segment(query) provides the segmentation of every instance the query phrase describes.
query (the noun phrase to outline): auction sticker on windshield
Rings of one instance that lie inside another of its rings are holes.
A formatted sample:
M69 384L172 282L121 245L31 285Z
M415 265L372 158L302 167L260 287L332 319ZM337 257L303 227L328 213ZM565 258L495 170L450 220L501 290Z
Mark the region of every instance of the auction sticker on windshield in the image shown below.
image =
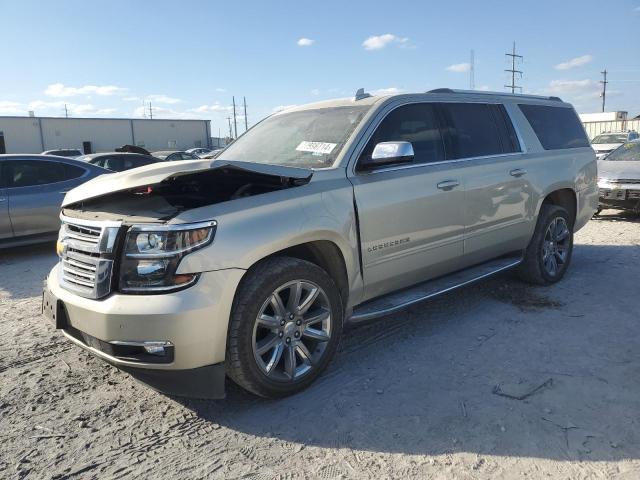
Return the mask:
M302 141L296 148L297 151L307 152L319 154L330 154L337 144L333 143L317 142Z

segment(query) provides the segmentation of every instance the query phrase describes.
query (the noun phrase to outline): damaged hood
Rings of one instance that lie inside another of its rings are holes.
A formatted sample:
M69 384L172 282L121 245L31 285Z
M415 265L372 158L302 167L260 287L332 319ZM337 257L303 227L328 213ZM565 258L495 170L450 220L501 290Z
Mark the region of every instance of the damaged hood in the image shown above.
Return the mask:
M598 177L610 180L627 179L636 179L640 180L640 161L611 161L603 160L598 162Z
M304 180L308 181L313 174L313 170L302 168L246 162L209 159L205 160L165 162L160 162L117 173L101 175L69 191L62 202L62 208L75 203L117 192L150 185L158 184L170 178L216 169L230 168L238 170L286 178Z

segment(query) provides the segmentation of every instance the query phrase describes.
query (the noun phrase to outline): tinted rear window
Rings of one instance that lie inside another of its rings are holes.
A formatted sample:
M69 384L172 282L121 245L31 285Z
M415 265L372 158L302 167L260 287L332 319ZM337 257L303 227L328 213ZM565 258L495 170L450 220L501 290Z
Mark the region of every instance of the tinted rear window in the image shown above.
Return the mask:
M539 140L545 150L554 150L587 147L590 145L583 127L578 117L572 108L537 105L525 104L520 104L519 107L531 125Z
M445 103L441 106L445 122L449 127L447 134L448 139L447 158L454 159L477 157L517 152L520 148L512 125L502 105L493 105L477 103Z

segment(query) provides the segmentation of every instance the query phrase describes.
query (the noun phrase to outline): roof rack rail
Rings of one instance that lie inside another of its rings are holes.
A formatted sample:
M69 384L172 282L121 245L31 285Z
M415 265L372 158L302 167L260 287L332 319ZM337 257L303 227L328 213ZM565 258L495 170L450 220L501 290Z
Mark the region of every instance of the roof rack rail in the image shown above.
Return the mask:
M371 97L371 94L365 92L364 89L365 88L359 88L356 92L354 97L354 101L357 101L362 99Z
M437 88L426 92L427 93L456 93L455 91L449 88Z

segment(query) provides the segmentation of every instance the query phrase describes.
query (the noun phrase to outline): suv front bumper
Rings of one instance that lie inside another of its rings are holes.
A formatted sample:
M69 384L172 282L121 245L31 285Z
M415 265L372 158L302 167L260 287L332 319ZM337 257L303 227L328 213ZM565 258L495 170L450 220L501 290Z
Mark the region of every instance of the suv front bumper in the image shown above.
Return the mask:
M123 295L116 292L101 300L83 298L62 288L58 282L57 265L49 274L45 287L43 309L49 309L49 318L56 317L54 321L67 338L84 349L164 393L201 398L221 398L224 394L224 363L228 323L236 289L245 271L238 268L202 273L196 284L182 291L157 295Z

